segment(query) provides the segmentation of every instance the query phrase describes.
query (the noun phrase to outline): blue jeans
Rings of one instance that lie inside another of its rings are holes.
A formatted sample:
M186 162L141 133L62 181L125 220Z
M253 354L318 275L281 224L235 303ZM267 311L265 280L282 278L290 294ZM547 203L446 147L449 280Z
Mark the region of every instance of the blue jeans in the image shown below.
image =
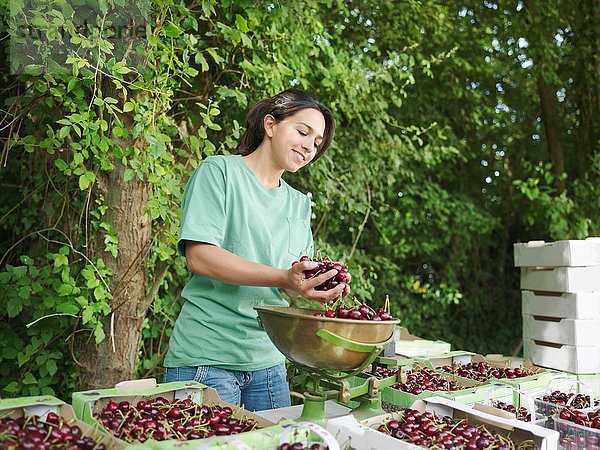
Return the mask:
M245 409L252 411L258 411L286 407L291 405L289 387L286 380L286 369L284 363L265 369L254 371L237 371L208 366L165 368L164 375L164 382L185 381L193 380L214 388L222 400L239 406L243 405Z

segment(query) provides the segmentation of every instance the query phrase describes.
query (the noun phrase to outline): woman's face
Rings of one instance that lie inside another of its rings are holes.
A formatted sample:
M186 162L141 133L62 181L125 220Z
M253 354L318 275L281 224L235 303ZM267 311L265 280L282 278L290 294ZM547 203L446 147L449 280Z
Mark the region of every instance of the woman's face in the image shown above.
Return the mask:
M265 132L271 139L272 153L276 164L281 168L289 172L295 172L309 163L315 157L318 147L322 142L325 129L325 120L321 112L315 109L309 108L299 111L276 124L270 115L265 117Z

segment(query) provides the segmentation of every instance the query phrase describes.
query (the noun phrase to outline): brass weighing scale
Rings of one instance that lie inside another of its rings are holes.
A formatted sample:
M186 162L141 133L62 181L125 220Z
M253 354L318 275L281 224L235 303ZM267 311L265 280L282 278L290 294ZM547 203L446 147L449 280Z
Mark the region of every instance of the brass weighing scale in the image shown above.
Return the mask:
M314 317L316 310L291 307L255 307L258 313L258 321L276 347L290 362L288 376L291 390L300 389L304 392L297 393L303 400L303 407L300 419L313 422L325 423L325 409L324 404L326 400L336 400L342 403L347 403L351 400L360 404L351 412L358 420L384 413L381 407L381 389L388 387L396 382L396 377L391 377L381 380L374 376L362 373L394 338L394 329L400 320L381 321L355 320L321 317Z

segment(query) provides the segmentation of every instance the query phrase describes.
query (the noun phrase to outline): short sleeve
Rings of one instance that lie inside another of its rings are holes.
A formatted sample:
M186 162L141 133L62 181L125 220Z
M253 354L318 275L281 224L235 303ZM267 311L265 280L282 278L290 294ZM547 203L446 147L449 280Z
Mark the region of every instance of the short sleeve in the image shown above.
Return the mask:
M182 210L180 234L177 244L177 250L180 255L185 256L185 241L204 242L222 247L226 220L225 212L226 180L224 169L217 164L207 160L197 168L186 185L182 202Z
M307 240L307 246L305 254L311 258L315 257L314 256L314 242L313 237L312 230L310 225L312 216L312 210L310 201L309 199L308 214L308 219Z

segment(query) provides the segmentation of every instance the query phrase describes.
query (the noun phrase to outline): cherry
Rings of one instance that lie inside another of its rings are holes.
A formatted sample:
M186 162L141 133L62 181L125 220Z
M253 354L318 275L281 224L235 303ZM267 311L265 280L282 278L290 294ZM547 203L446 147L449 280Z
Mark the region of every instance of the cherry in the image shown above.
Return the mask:
M167 412L168 417L175 419L178 419L182 417L182 413L180 409L177 407L173 407L175 408L170 409L168 413Z
M47 415L46 420L46 422L50 423L55 424L59 422L59 418L57 414L53 412L49 412Z

